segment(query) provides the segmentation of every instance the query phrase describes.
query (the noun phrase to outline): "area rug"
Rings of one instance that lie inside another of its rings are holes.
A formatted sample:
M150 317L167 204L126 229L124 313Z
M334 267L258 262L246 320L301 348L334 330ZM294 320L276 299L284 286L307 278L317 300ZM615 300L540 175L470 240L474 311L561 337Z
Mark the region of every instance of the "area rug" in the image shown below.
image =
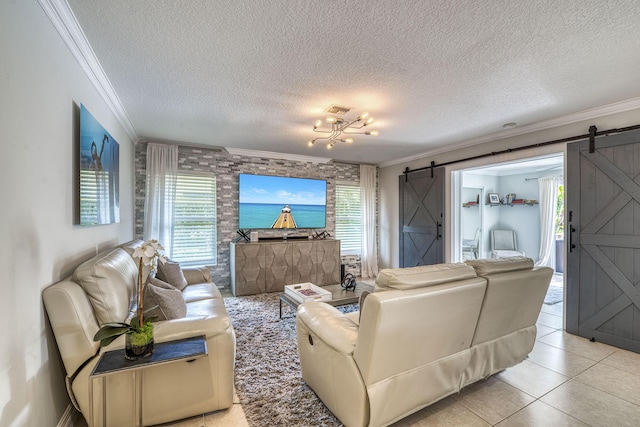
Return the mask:
M269 293L252 296L225 298L224 302L235 330L237 342L236 346L235 387L250 426L338 426L342 425L306 384L302 379L296 340L295 311L283 303L283 319L279 320L279 293ZM345 312L357 309L357 304L340 308Z
M559 286L555 286L551 285L548 289L544 302L544 304L551 305L558 303L563 301L563 287Z

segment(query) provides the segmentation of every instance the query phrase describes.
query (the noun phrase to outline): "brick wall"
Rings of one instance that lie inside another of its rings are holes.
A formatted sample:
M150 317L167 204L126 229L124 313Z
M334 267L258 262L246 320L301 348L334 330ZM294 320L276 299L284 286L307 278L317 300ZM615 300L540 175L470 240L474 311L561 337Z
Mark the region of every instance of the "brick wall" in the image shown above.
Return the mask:
M324 164L238 155L231 155L222 148L198 148L187 146L179 146L178 169L185 171L204 171L214 173L216 177L217 193L217 265L211 267L213 280L220 287L230 289L229 254L229 243L237 238L236 231L238 227L238 174L243 173L322 179L327 180L327 206L326 229L333 237L335 233L335 182L352 182L359 183L359 165L332 162ZM135 233L138 238L142 238L143 232L147 143L138 143L135 147ZM346 266L346 271L358 276L360 275L360 256L344 255L341 260ZM282 230L260 230L260 236L269 237L278 237L282 235ZM305 235L319 230L299 230L295 233Z

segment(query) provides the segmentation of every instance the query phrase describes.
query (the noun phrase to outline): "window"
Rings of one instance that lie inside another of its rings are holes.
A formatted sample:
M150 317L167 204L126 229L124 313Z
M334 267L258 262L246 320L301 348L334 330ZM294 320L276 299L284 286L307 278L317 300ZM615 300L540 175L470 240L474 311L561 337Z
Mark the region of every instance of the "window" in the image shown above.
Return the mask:
M216 219L216 180L214 175L191 174L179 173L177 177L172 254L172 259L187 265L215 265L217 252Z
M336 239L340 240L341 254L361 254L361 235L362 231L361 222L361 204L360 187L353 185L342 185L338 184L336 187L336 232L335 230Z

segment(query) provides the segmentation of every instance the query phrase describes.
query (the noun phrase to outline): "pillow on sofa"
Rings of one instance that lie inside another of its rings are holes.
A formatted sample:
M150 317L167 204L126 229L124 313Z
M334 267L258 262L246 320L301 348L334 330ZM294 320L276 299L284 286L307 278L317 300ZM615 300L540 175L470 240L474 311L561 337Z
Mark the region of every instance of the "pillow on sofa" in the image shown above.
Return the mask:
M188 283L183 273L179 263L168 260L164 263L158 262L157 278L172 285L176 288L181 291L188 285Z
M170 284L150 276L149 280L145 287L144 298L144 305L149 308L157 305L157 307L144 314L148 317L156 316L154 321L163 320L168 320L185 317L187 309L181 292Z

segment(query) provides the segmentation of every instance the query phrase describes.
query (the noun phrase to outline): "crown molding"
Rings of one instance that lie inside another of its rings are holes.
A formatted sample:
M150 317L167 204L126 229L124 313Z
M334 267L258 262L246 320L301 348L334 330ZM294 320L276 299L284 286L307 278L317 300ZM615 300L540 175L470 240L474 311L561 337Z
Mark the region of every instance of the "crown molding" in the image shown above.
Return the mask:
M317 157L284 153L244 149L229 147L225 147L227 152L233 155L240 155L250 157L258 157L289 160L296 161L314 163L320 163L324 164L333 161L329 158Z
M578 122L591 120L605 116L624 112L640 108L640 97L627 100L603 106L574 113L516 128L502 131L452 144L446 147L429 151L415 155L402 158L381 163L378 165L380 168L406 163L458 149L498 140L536 132L571 124Z
M140 139L119 98L99 62L76 18L66 0L37 0L70 51L100 95L107 104L129 137L135 143Z

